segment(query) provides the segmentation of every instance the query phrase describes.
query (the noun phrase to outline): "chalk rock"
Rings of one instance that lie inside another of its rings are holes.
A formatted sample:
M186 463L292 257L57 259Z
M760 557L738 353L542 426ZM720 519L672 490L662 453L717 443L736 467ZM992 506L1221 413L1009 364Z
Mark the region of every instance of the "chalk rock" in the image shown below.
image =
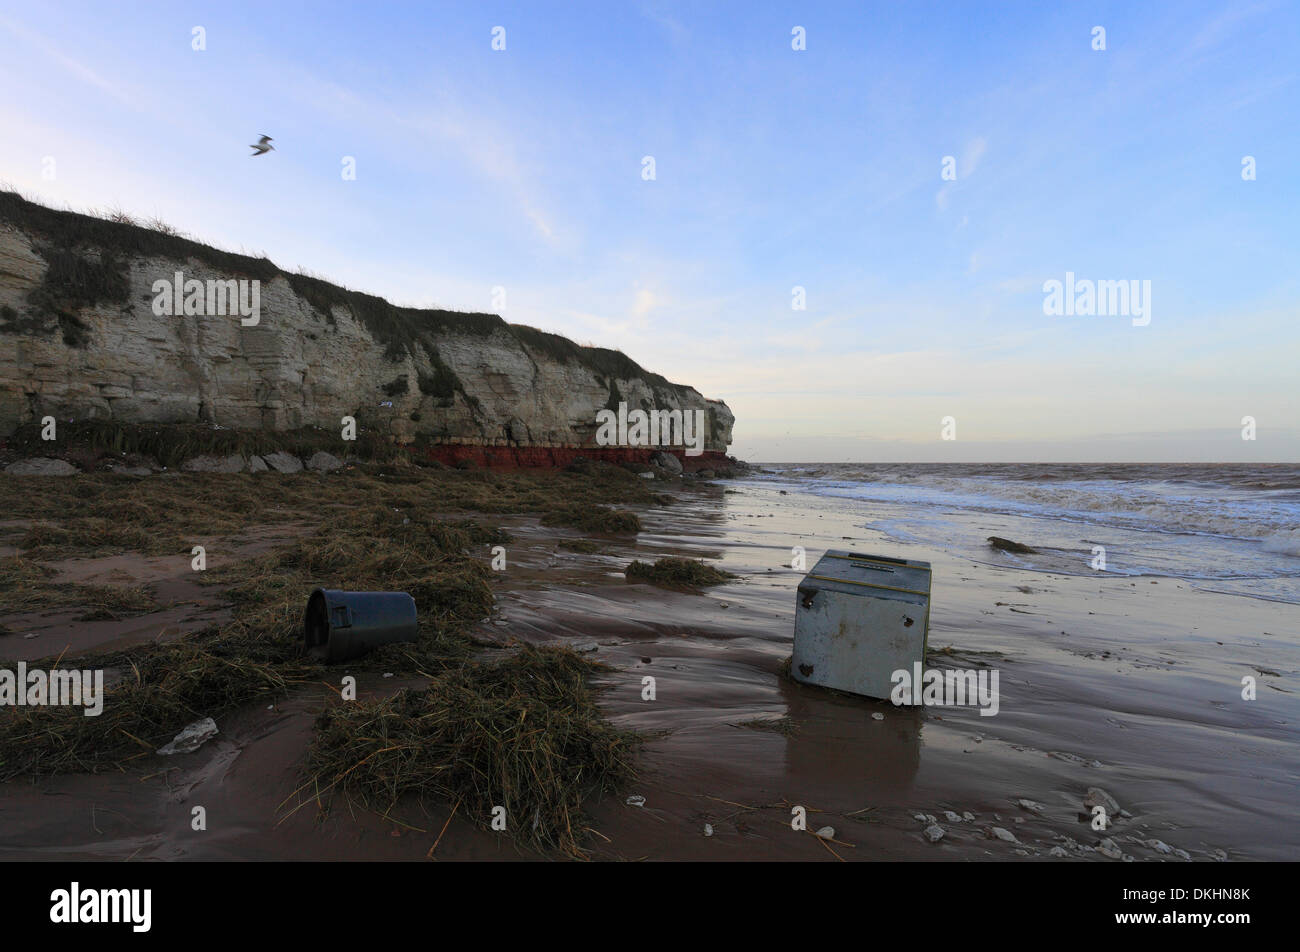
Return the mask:
M1045 808L1041 803L1026 799L1021 799L1017 801L1021 808L1038 816L1042 816Z
M1067 850L1060 846L1054 846L1049 851L1049 855L1055 857L1068 857L1068 853Z
M939 825L936 824L925 827L924 834L929 841L933 843L938 841L944 837L945 831Z
M601 409L623 402L629 407L704 414L703 450L724 453L732 438L733 415L726 405L649 372L623 356L510 325L495 315L411 310L400 321L424 346L392 338L385 307L351 307L343 290L279 269L266 260L245 259L178 241L150 242L150 256L130 253L130 226L87 220L66 211L27 209L17 200L0 210L0 308L40 312L40 326L5 331L0 349L0 439L44 416L97 417L131 424L208 422L238 429L281 432L314 425L337 432L343 416L356 415L359 428L386 433L405 443L421 435L433 443L507 448L522 459L547 459L558 449L591 444ZM153 312L153 282L180 272L186 281L224 281L243 271L260 282L260 323L245 326L236 315L185 318ZM115 291L97 302L71 309L82 328L72 341L58 331L58 318L39 306L42 296L78 297L60 274L82 273L79 267L49 268L55 255L75 254L86 267L99 268L105 243L121 270Z
M313 455L309 460L307 464L307 468L318 472L332 472L341 469L343 465L341 461L331 454L321 451Z
M1099 768L1103 765L1096 759L1089 761L1077 755L1066 752L1054 751L1049 751L1048 756L1071 763L1094 768Z
M882 721L885 719L884 714L879 712L872 712L871 716L873 720Z
M828 839L833 840L835 836L835 831L833 827L829 826L824 826L816 831L815 835L822 839Z
M643 807L646 802L646 797L639 795L631 795L626 798L625 804L638 807Z
M1114 817L1120 813L1120 809L1116 800L1103 789L1098 787L1089 787L1083 799L1084 806L1090 811L1097 806L1102 806L1108 815Z
M966 810L962 815L963 820L969 822L973 822L977 819L974 814Z
M247 462L242 456L236 455L221 457L203 455L184 461L181 465L181 469L186 472L201 473L236 473L243 472L247 467Z
M64 460L49 458L32 458L18 461L6 466L5 471L8 475L20 476L71 476L79 472L76 466Z
M108 464L106 468L108 472L117 475L142 476L147 476L152 475L153 471L149 466L134 466L115 462Z
M1108 858L1113 859L1122 859L1123 853L1112 838L1107 837L1102 840L1097 847L1097 851Z
M683 471L683 465L678 457L674 454L663 452L656 452L651 454L650 459L650 464L659 467L671 475L681 475Z
M711 824L706 823L704 826L704 834L707 838L713 836L714 830Z
M962 822L962 817L952 811L945 811L944 814L946 820L951 823L957 823Z
M193 752L219 732L216 723L212 718L208 717L192 723L183 728L170 742L158 749L157 753L161 755L169 755Z
M298 457L283 451L278 451L274 453L264 455L263 458L269 467L280 473L289 474L300 472L304 469L302 461Z
M1157 852L1163 854L1172 854L1173 849L1162 841L1154 838L1146 841L1147 846Z
M1006 842L1016 843L1018 841L1014 834L1002 827L995 826L991 828L991 832L992 836Z

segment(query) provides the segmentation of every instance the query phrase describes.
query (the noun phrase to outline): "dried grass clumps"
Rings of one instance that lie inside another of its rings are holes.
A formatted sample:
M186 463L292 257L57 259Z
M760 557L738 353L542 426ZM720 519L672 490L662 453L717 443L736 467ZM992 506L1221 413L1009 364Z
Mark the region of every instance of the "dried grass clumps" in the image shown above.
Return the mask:
M211 632L189 641L146 645L113 654L61 662L59 668L106 669L103 711L97 716L87 716L79 706L13 707L0 718L0 782L22 775L101 771L150 755L188 724L203 717L219 717L251 702L284 695L291 684L303 680L313 667L298 661L298 642L254 640L221 636Z
M594 554L600 552L602 547L599 543L592 540L582 539L563 539L558 542L559 548L577 553L586 554Z
M667 587L698 588L720 584L737 576L712 567L698 560L665 557L652 564L634 560L624 571L628 580L640 580Z
M612 534L623 534L639 532L641 527L640 521L636 514L629 511L612 509L602 506L589 506L574 504L555 507L544 514L540 522L547 526L564 526L576 528L585 531Z
M987 539L989 546L995 549L1012 553L1021 554L1036 554L1037 550L1024 544L1000 537L992 536Z
M56 608L84 608L86 612L77 619L81 621L104 620L151 612L161 608L151 590L144 586L118 586L72 583L56 583L52 581L56 573L48 567L22 557L0 557L0 603L12 610L25 611Z
M264 556L205 574L204 583L234 582L226 593L235 606L235 618L221 630L184 642L146 645L110 655L91 655L61 664L85 669L111 666L121 678L104 699L103 714L88 718L78 707L16 708L0 712L0 780L21 774L100 770L149 754L192 720L219 716L267 695L276 695L317 667L302 657L302 613L307 594L318 585L355 590L406 590L415 597L421 620L421 637L415 644L391 645L369 655L364 664L397 666L404 670L436 671L461 662L473 648L465 630L490 612L493 600L486 566L464 551L477 540L501 538L500 532L471 522L453 523L410 520L380 505L329 524ZM26 559L0 559L0 592L37 596L54 592L58 604L85 605L105 611L139 608L140 592L96 586L64 587L65 596L49 588L50 570Z
M565 649L526 647L500 661L471 663L435 677L425 691L405 690L383 701L334 707L320 716L306 764L313 799L335 791L368 808L385 811L406 794L431 794L461 807L461 814L488 828L493 807L505 806L508 832L524 844L580 856L585 832L581 807L588 796L617 790L632 779L636 735L612 727L600 713L587 678L598 666Z
M666 505L672 499L649 491L643 481L609 464L592 465L592 475L552 471L491 472L425 468L399 461L359 464L343 478L327 478L315 473L281 474L191 474L134 478L92 471L74 479L45 481L38 494L22 479L0 479L0 509L11 519L31 520L32 525L9 532L28 557L46 559L136 551L151 555L188 554L193 544L232 537L253 526L330 523L347 531L351 511L386 507L391 518L374 521L375 530L385 530L408 519L428 524L453 511L468 515L537 513L551 525L570 525L601 533L630 533L640 529L636 514L609 508L621 504ZM466 521L448 523L467 531L472 545L496 545L509 539L498 530Z
M202 581L211 584L232 583L224 594L238 606L230 631L253 638L286 638L300 635L305 598L316 586L354 591L406 591L415 599L423 638L415 645L390 646L372 654L368 661L379 664L397 654L408 658L416 668L441 667L467 653L470 643L464 630L490 613L494 598L488 582L489 568L466 551L484 539L499 540L503 534L472 522L448 523L410 519L381 506L355 513L255 559L206 574Z
M402 692L383 702L341 705L322 716L308 757L313 797L334 790L384 809L411 791L441 796L484 825L494 805L507 808L508 833L529 846L580 855L585 831L580 810L587 797L619 787L631 777L636 735L615 729L601 715L587 680L595 665L565 650L522 648L503 660L473 661L473 625L492 611L489 547L510 541L508 533L480 521L495 513L537 513L549 524L573 525L594 533L638 531L637 516L609 504L663 503L633 475L601 463L582 467L582 472L469 472L412 466L402 458L358 464L341 479L313 474L200 474L132 479L93 471L74 480L50 481L34 494L22 480L0 478L0 506L13 522L0 534L24 550L21 556L0 559L0 604L84 608L94 616L154 608L148 589L54 585L55 572L38 560L133 550L188 559L194 543L228 554L243 531L279 525L288 540L257 556L213 566L198 581L221 585L233 608L233 621L185 640L45 663L47 667L104 669L107 686L102 715L86 718L81 707L19 707L0 710L0 781L26 775L118 769L151 755L186 725L204 717L220 718L325 676L302 652L302 612L311 589L407 591L415 598L420 621L419 641L384 646L348 666L430 676L428 690ZM190 433L102 429L81 434L115 452L149 452L170 458L192 452Z
M34 524L18 541L18 546L33 558L50 559L73 555L91 556L105 554L115 554L125 551L139 551L151 554L160 554L174 550L165 535L132 525L125 521L94 517L73 517L63 525L42 522Z

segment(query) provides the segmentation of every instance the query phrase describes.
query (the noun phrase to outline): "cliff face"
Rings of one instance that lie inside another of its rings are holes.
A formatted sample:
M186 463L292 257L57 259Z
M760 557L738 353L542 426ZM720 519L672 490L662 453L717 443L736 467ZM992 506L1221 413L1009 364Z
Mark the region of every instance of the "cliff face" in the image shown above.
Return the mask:
M625 402L629 409L705 411L703 448L710 456L727 451L734 417L725 404L644 370L619 352L578 346L567 339L503 321L495 315L405 309L304 275L284 273L267 260L236 255L136 226L46 208L0 192L0 438L48 414L60 419L110 418L126 422L208 422L232 428L290 429L310 425L337 429L346 415L404 442L538 450L593 448L599 411ZM235 312L241 289L244 303L257 302L257 323ZM227 300L200 292L216 281ZM179 272L189 295L170 292Z

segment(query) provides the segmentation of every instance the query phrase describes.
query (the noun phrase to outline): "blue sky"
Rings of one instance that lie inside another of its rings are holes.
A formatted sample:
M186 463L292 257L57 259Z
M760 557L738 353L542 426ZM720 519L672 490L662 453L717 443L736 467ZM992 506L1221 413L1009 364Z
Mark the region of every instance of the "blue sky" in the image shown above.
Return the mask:
M1300 11L1295 3L879 4L438 3L0 4L0 179L43 201L156 215L203 240L251 251L402 303L490 311L492 287L506 288L504 317L624 351L648 368L727 401L737 416L734 453L755 460L1300 460ZM1135 328L1126 316L1046 317L1041 285L1070 271L1083 278L1151 280L1151 324ZM253 161L246 146L265 131L278 150ZM1245 415L1257 418L1257 440L1239 438ZM955 417L957 440L940 440L942 417ZM807 50L791 50L792 27L806 28ZM807 310L791 310L792 287L806 288ZM955 157L957 181L940 179L944 156ZM491 50L492 27L505 27L506 51ZM343 156L356 157L356 181L341 178ZM1245 155L1255 156L1257 180L1241 180ZM641 179L644 155L655 157L656 180ZM205 28L206 50L192 50L192 27ZM1091 48L1096 25L1106 28L1106 50ZM55 179L41 177L45 157L55 158Z

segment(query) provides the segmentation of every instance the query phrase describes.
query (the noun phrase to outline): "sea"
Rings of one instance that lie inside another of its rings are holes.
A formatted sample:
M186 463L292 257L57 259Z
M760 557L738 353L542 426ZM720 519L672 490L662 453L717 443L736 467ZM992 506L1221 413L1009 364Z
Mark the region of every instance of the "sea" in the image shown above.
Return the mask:
M896 540L987 561L1053 573L1167 577L1187 580L1191 587L1300 605L1300 464L939 464L763 463L755 477L777 488L840 500L861 515L863 525ZM1032 554L995 553L986 541L990 535L1008 538L1038 550Z

